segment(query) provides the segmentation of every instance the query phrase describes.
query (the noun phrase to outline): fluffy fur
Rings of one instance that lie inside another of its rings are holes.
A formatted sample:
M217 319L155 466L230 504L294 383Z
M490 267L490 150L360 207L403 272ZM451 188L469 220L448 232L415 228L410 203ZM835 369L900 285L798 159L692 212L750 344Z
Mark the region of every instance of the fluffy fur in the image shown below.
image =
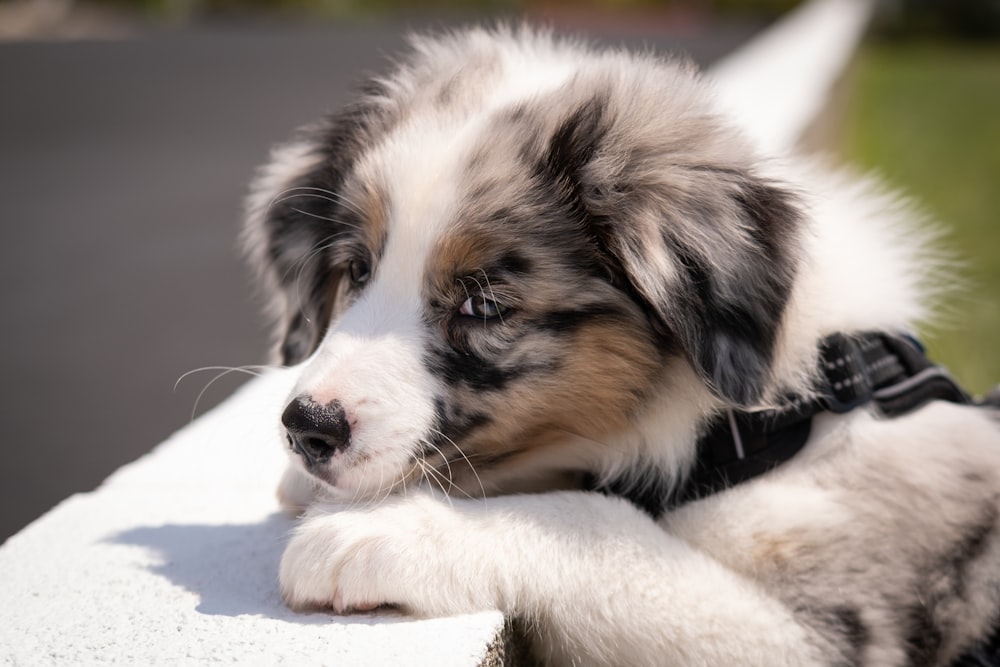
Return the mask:
M653 519L622 499L579 490L582 476L668 490L688 473L700 430L721 410L766 408L788 392L809 393L821 338L833 332L910 331L923 316L939 277L929 243L906 208L872 186L809 165L762 159L714 110L708 85L686 64L615 51L598 52L529 31L498 29L414 40L413 52L390 75L371 80L355 104L299 132L261 171L249 202L245 242L273 301L283 362L303 365L284 418L295 453L279 494L286 505L305 513L280 565L282 593L293 608L332 607L341 612L391 604L416 614L445 614L498 607L530 627L537 657L553 664L688 665L946 665L996 624L1000 602L1000 433L995 412L937 402L901 418L885 420L866 410L817 418L808 446L790 462L765 476Z

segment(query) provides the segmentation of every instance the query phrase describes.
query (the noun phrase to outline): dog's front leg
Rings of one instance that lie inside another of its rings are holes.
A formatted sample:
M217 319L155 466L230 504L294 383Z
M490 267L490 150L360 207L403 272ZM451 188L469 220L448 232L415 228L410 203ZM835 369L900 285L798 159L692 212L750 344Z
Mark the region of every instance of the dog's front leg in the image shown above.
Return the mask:
M819 665L808 632L796 622L788 610L749 582L657 527L650 519L622 500L586 493L566 492L491 498L484 501L439 500L424 496L397 498L370 508L315 507L306 517L287 547L280 569L284 597L293 608L331 607L341 612L392 604L421 615L442 615L494 608L524 619L538 631L539 648L552 663L620 665Z

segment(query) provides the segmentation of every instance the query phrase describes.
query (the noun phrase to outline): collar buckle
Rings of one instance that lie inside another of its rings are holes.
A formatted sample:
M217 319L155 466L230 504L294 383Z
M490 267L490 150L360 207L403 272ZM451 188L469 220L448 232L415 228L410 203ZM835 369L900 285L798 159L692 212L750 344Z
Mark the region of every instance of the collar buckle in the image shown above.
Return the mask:
M874 390L874 384L861 346L855 338L838 333L827 337L822 343L820 359L822 373L821 378L820 396L825 408L833 413L840 414L846 413L871 401Z

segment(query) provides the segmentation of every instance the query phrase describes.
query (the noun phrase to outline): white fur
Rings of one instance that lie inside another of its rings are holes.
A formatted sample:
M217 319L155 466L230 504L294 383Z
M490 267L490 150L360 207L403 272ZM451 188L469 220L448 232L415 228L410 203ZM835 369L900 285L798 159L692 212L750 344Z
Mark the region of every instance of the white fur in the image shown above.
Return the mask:
M496 59L469 88L462 117L419 112L392 129L355 169L359 175L380 179L387 191L389 238L372 283L335 321L304 369L292 397L307 392L320 403L338 399L351 419L352 447L335 455L338 477L324 489L342 502L375 497L380 504L315 503L306 513L281 562L281 590L292 607L331 606L341 613L390 603L424 616L498 608L529 623L537 656L553 664L636 665L718 665L905 664L907 650L890 601L919 596L922 561L948 551L960 526L975 524L971 509L990 500L962 486L974 474L1000 480L1000 441L995 417L981 409L938 404L895 420L881 421L867 411L818 418L806 450L771 474L672 512L656 522L623 500L573 490L472 499L434 497L432 484L417 490L408 463L434 421L433 399L442 383L422 361L431 334L423 322L421 286L433 248L448 235L464 178L461 167L496 110L556 89L588 62L585 52L541 38L473 31L462 41L417 41L416 50L454 75L477 58ZM907 332L928 316L942 261L929 250L931 237L908 206L870 183L806 162L782 159L759 164L760 172L797 190L804 202L805 220L798 275L781 324L773 370L775 386L807 393L816 366L817 342L832 332L868 330ZM485 482L482 493L560 488L552 473L582 462L608 477L644 461L679 481L692 461L699 426L722 405L685 360L677 357L663 368L663 379L628 428L597 441L571 437ZM1000 546L994 536L966 573L978 586L936 654L934 664L946 664L995 621L1000 595ZM322 158L297 142L283 149L258 181L258 195L250 202L250 244L263 249L259 221L274 194ZM319 489L295 471L282 482L282 500L298 511ZM386 80L387 98L420 99L419 72L404 71ZM867 637L854 656L837 638L849 633L854 612ZM615 66L633 66L625 56L614 55ZM671 275L674 266L649 275Z

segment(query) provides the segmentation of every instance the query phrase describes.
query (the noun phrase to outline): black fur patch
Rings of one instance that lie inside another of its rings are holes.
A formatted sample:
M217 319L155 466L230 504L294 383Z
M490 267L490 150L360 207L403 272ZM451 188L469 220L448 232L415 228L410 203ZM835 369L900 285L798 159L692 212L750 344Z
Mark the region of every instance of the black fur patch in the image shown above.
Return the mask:
M289 322L280 349L282 359L285 364L291 364L308 356L315 345L313 328L305 321L306 317L301 311L295 314Z
M608 100L601 96L594 96L580 105L560 123L550 139L541 167L558 180L563 180L569 189L568 194L580 195L579 189L581 182L579 175L593 157L600 143L606 135L607 129L603 121Z
M737 406L749 406L760 398L768 379L780 321L792 287L796 268L793 251L799 215L786 193L753 177L735 170L720 169L715 172L720 181L719 186L737 205L738 219L727 222L716 218L724 214L707 207L691 222L719 233L719 245L731 254L737 246L724 235L746 233L751 241L750 248L739 248L736 258L722 252L718 258L697 254L684 239L680 231L668 226L663 229L663 241L674 255L687 280L687 294L677 294L680 304L675 317L668 316L668 323L678 333L691 359L713 391ZM736 269L721 264L738 262Z
M761 379L767 377L771 363L777 330L790 285L767 287L760 284L774 281L773 273L768 277L749 275L771 271L769 266L746 267L748 286L739 293L723 296L724 292L731 292L733 288L720 286L711 261L693 252L679 239L666 232L663 239L673 253L686 279L687 288L676 294L676 309L681 315L672 322L671 328L680 335L691 359L701 371L711 388L737 405L750 405L759 397L762 387Z
M935 609L938 604L964 600L968 594L967 574L969 567L984 554L997 529L998 511L993 501L983 506L978 520L968 525L962 538L940 558L935 561L920 578L925 582L934 582L932 591L925 592L922 600L906 608L901 623L909 664L916 665L934 664L939 655L947 628L941 628L935 616Z
M495 360L465 349L457 349L453 347L440 347L430 350L425 358L425 364L435 376L442 378L449 386L463 385L477 391L502 391L509 383L532 373L552 369L552 364L530 365L526 364L502 365Z
M622 192L629 189L627 184L615 183L587 183L583 172L599 150L608 133L607 100L604 95L596 95L580 105L562 121L549 139L540 159L529 158L529 163L542 190L541 196L556 203L558 217L570 223L570 228L578 233L582 233L586 242L585 248L569 259L577 269L587 267L590 275L607 281L651 317L653 312L645 298L636 290L620 260L610 249L606 239L607 235L620 232L625 221L612 219L594 211L588 202L601 198L601 193L607 191ZM673 349L673 336L662 328L655 319L649 319L656 331L662 335L664 349ZM569 320L556 317L549 324L558 331L560 324L567 324ZM565 249L567 233L562 233L562 238L552 240ZM525 154L530 156L530 149L525 148ZM628 215L625 211L619 211L622 216Z
M794 613L803 625L811 628L835 647L837 659L828 663L837 667L861 667L868 664L864 659L867 648L872 641L871 629L863 620L861 610L848 605L826 606L814 600L798 600L794 606ZM831 652L830 659L835 656Z
M925 604L916 604L904 610L904 639L908 664L914 667L920 667L935 664L943 641L942 633L935 621L931 610Z
M463 459L466 455L455 443L464 441L470 433L483 426L490 424L493 420L489 414L460 404L450 403L440 396L435 398L435 426L431 431L421 453L423 459L433 462L439 456L447 462ZM477 461L477 467L482 463Z
M845 662L843 667L859 667L864 664L863 660L866 648L871 640L870 630L861 617L860 610L842 605L831 610L831 624L844 647Z
M595 303L588 306L571 310L553 310L545 313L533 321L532 325L541 330L552 332L558 334L565 334L574 332L586 325L605 318L622 319L624 315L621 310L612 304Z
M305 130L305 139L315 141L317 154L324 157L316 168L288 185L288 190L278 195L264 224L269 240L268 254L279 282L291 306L298 309L286 320L281 350L284 364L293 364L302 360L316 349L329 323L338 276L331 264L328 246L333 239L340 237L362 223L349 205L339 200L339 193L368 136L378 127L386 127L391 120L371 102L361 102L327 118L323 125Z
M550 138L541 157L533 161L533 170L538 181L542 185L545 196L556 204L563 217L581 231L586 230L594 223L595 214L588 206L583 171L596 152L607 131L604 121L606 99L597 95L583 103L563 120ZM593 237L592 242L599 245L599 238Z
M618 476L600 484L595 476L589 474L584 480L584 487L606 495L623 497L655 519L663 515L669 503L674 489L669 476L661 472L651 465L637 467L627 473Z
M955 593L960 599L967 594L966 573L971 565L981 557L986 549L997 528L998 516L997 506L992 502L983 507L980 520L968 528L962 539L949 555L947 567L953 574Z
M503 254L497 263L499 273L506 273L516 277L523 276L529 274L532 268L531 262L526 256L519 252L511 250Z

